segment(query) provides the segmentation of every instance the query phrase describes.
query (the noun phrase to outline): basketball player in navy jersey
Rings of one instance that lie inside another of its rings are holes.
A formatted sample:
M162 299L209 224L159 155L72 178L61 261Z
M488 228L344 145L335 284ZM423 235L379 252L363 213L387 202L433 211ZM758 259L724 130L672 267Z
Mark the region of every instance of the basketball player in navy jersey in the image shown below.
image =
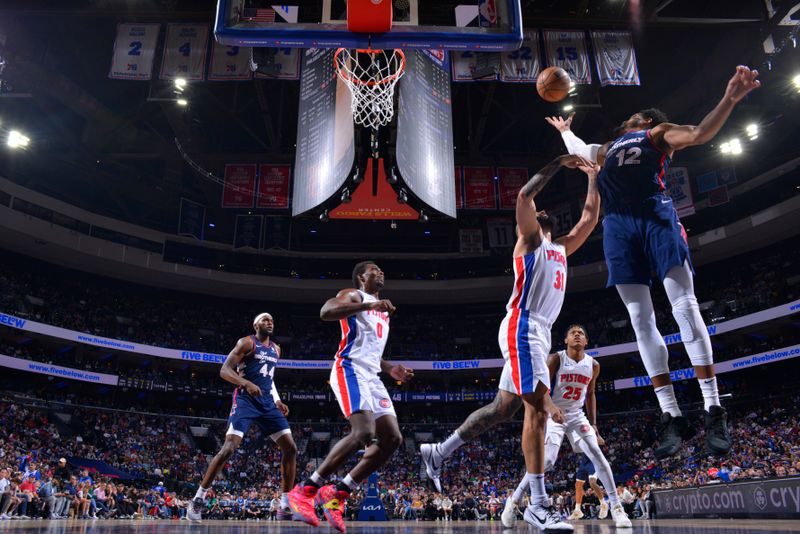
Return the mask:
M321 320L339 321L342 335L331 372L330 383L341 409L351 426L351 432L337 443L312 475L289 494L291 509L304 521L318 527L315 505L321 506L327 521L338 531L346 532L343 516L343 506L350 494L365 478L385 464L403 441L391 399L378 374L382 371L401 383L413 378L413 371L401 365L393 365L382 358L388 336L390 316L396 310L390 301L379 297L379 292L384 286L384 274L374 262L365 261L357 264L352 273L353 288L344 289L324 304L320 312ZM362 460L336 485L325 483L354 453L366 447Z
M604 253L609 272L608 286L615 286L628 311L645 368L652 381L662 412L662 427L659 446L654 451L656 458L665 458L677 452L692 432L677 403L670 377L667 348L655 322L655 314L650 293L652 271L663 283L686 350L695 370L704 401L704 425L707 451L714 454L726 454L731 448L726 412L720 405L711 342L694 293L692 268L686 234L669 197L665 191L664 176L675 151L709 142L720 130L738 102L759 86L758 72L740 65L728 83L722 101L696 126L671 124L659 109L647 109L634 114L617 129L618 138L604 145L587 145L569 130L571 119L549 118L548 122L561 131L569 152L604 164L598 182L604 206Z
M286 417L290 410L280 399L273 378L280 355L280 347L270 340L274 330L274 320L270 314L262 313L255 318L253 323L256 334L239 339L221 367L220 376L225 380L235 385L225 442L217 455L213 458L190 506L187 515L192 521L200 521L205 504L205 497L215 478L220 473L242 441L253 422L261 428L263 435L269 436L278 446L281 452L281 479L282 493L281 505L278 515L278 519L292 519L292 514L289 507L288 494L295 481L297 449Z

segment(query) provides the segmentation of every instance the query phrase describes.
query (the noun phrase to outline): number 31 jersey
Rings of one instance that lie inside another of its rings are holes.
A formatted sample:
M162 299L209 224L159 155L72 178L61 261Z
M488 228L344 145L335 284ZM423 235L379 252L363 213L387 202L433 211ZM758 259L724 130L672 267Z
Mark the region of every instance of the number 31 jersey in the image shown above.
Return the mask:
M641 131L629 132L612 142L607 151L603 167L598 178L598 185L605 213L615 212L628 207L635 207L648 199L665 191L665 174L671 161L668 155L658 148L652 138L650 129Z
M593 369L594 359L586 354L578 363L567 356L566 351L559 351L558 355L560 359L560 363L556 378L556 384L553 388L552 399L555 405L562 409L565 415L581 412L585 402L588 386L593 376Z

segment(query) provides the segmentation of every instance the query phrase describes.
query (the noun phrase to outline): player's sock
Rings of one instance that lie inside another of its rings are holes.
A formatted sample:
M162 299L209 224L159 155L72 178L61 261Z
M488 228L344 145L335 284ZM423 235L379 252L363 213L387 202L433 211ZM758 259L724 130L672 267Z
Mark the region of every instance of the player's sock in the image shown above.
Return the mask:
M290 508L289 500L288 496L289 496L288 492L283 492L281 496L280 502L280 506L282 509L286 509Z
M439 453L445 458L447 458L452 455L452 453L465 443L456 430L452 435L448 437L445 441L441 443L436 445Z
M682 413L678 405L673 386L671 385L654 388L662 413L668 413L673 417L678 417L682 415Z
M720 406L720 403L716 376L712 378L708 379L697 378L704 401L704 410L709 411L711 406Z
M339 484L346 486L348 492L358 489L359 485L358 483L354 481L349 472ZM338 485L336 489L339 489Z
M197 491L195 495L195 498L203 499L204 500L209 490L209 489L199 486Z
M514 492L512 496L512 501L516 504L521 502L525 491L527 490L530 485L529 477L530 475L526 473L518 485Z
M527 473L527 477L531 493L530 503L534 506L541 506L543 502L547 497L545 487L544 474Z
M310 476L304 483L305 486L312 486L318 488L325 484L325 478L320 475L316 470L315 472L310 475Z

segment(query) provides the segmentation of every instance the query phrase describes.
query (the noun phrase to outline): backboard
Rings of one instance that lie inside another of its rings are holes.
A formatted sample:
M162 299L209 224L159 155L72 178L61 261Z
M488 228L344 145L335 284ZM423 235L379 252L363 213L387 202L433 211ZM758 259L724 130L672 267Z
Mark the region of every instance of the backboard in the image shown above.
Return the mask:
M395 19L390 32L376 34L352 33L346 28L346 0L323 0L321 11L319 2L296 1L296 5L275 5L266 0L218 0L215 24L215 36L220 43L231 46L297 48L376 48L500 51L518 49L522 41L522 20L520 0L472 0L450 1L428 0L382 0L393 2ZM480 23L466 24L470 18L477 19Z

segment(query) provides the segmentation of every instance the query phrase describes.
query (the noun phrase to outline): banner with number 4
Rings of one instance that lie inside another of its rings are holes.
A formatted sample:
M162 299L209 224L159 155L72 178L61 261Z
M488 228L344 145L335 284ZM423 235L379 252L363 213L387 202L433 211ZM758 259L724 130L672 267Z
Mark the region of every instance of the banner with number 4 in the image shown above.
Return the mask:
M189 80L203 80L205 76L205 69L209 32L208 25L186 24L168 24L160 75L161 80L173 80L177 78L183 78Z
M117 25L117 32L109 75L113 79L138 80L150 80L152 76L152 68L160 27L159 23L142 24L122 23Z

